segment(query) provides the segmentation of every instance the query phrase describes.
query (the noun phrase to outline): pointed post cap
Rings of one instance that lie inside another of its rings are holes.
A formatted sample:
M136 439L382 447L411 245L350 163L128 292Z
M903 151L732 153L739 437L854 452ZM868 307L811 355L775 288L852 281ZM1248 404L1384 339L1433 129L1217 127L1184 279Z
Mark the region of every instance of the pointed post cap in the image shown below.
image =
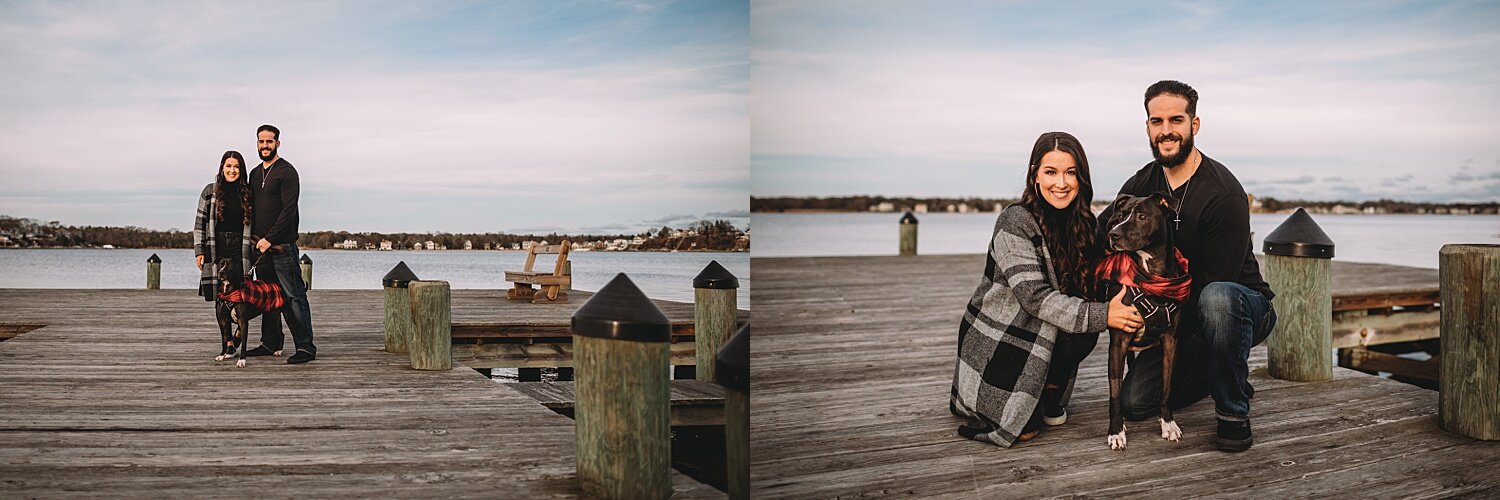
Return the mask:
M716 363L715 382L727 388L748 391L750 374L749 369L749 357L750 327L748 322L716 352Z
M735 276L715 260L713 260L693 279L694 288L707 289L737 289L739 285L737 277Z
M304 254L301 255L300 262L303 264L312 264L312 261L308 255L304 253Z
M590 337L648 342L670 342L671 324L665 315L624 273L620 273L596 293L574 313L571 319L572 334Z
M1334 243L1303 208L1299 208L1264 239L1263 252L1268 255L1290 256L1329 259L1334 258Z
M161 263L162 261L157 254L153 253L148 259L147 262L150 263Z
M903 216L900 220L900 224L904 225L909 224L919 224L917 219L912 212L908 211Z
M419 279L402 260L394 268L383 277L383 287L407 288L410 281L415 281Z

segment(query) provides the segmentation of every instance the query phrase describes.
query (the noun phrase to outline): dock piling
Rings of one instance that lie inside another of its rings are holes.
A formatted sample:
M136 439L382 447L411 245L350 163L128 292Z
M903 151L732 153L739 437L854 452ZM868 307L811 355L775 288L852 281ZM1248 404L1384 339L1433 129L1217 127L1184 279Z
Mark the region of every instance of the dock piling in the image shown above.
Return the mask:
M901 256L917 256L918 221L912 212L907 211L899 221L900 229L899 254Z
M716 261L711 261L694 279L695 297L694 305L696 362L695 367L695 378L702 380L716 380L715 372L716 354L728 339L733 335L736 322L737 289L739 285L737 277Z
M571 319L574 350L577 475L586 494L607 498L665 498L672 494L671 477L669 346L671 331L669 319L621 272L575 312Z
M716 352L717 366L714 381L725 388L725 407L726 468L729 497L733 500L749 499L749 433L750 405L749 394L749 346L750 328L748 323Z
M409 283L408 288L411 302L412 336L408 346L412 368L419 370L452 370L451 301L449 282L437 280L428 281L417 280Z
M1451 244L1442 246L1439 253L1441 334L1439 385L1439 426L1449 432L1481 440L1500 440L1500 245Z
M153 253L147 260L146 290L160 290L161 260L157 254Z
M305 290L310 290L313 288L312 277L312 261L308 255L305 253L301 255L300 262L300 266L302 277L304 282Z
M1274 302L1278 319L1273 332L1268 340L1268 369L1271 376L1286 380L1309 382L1331 380L1333 375L1332 330L1331 260L1334 255L1334 243L1305 211L1301 207L1264 239L1266 280L1276 295Z
M407 353L413 327L408 286L410 282L418 280L417 276L407 267L404 261L400 261L395 267L384 276L382 280L384 295L384 315L385 351L392 353Z

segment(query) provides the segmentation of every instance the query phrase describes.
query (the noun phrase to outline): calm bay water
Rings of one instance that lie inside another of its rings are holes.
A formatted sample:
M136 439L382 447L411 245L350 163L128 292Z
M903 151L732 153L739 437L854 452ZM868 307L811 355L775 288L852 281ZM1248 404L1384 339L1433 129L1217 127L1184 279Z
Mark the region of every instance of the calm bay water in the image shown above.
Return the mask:
M1335 258L1344 261L1391 264L1434 269L1438 267L1438 251L1446 243L1477 243L1500 244L1500 215L1314 215L1314 219L1335 243ZM755 233L753 257L866 255L896 255L898 248L898 223L901 213L803 213L793 214L755 213L751 223ZM935 213L919 215L918 254L966 254L987 252L997 213L958 214ZM1262 248L1262 239L1282 223L1289 215L1275 214L1252 214L1253 246L1258 254Z
M199 275L191 249L0 249L0 288L144 288L146 261L154 252L162 259L162 288L195 289ZM454 289L509 289L503 272L523 269L526 251L385 251L310 250L303 253L313 261L315 289L380 289L382 276L402 260L422 279L448 280ZM715 259L739 279L738 306L748 310L750 293L749 255L745 253L684 252L572 252L574 289L596 291L622 271L651 298L691 303L694 299L692 279ZM537 269L550 266L555 256L540 256Z

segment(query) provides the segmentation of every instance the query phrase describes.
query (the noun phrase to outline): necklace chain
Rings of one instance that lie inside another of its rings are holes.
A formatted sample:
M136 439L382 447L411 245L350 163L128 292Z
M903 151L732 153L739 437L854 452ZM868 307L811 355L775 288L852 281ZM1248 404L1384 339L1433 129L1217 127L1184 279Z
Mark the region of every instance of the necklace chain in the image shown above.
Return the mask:
M1185 205L1186 197L1192 178L1190 177L1183 185L1183 192L1182 196L1178 201L1178 206L1174 215L1175 230L1180 230L1181 216L1182 210Z

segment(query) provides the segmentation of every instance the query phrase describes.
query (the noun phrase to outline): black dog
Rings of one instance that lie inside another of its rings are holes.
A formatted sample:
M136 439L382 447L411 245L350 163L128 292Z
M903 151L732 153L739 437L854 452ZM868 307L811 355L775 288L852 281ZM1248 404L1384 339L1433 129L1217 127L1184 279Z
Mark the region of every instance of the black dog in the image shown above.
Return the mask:
M284 303L280 297L279 286L250 280L249 271L241 269L241 258L226 258L218 260L216 274L221 284L215 295L216 316L221 335L221 354L215 357L215 361L224 361L233 357L237 367L246 367L246 333L248 321L266 312L277 312ZM281 251L283 246L277 245L268 249L267 254ZM278 350L273 354L279 356L283 353ZM256 294L254 300L249 297Z
M1119 397L1127 356L1157 346L1163 348L1162 382L1160 420L1163 439L1180 441L1181 431L1168 407L1177 341L1176 332L1180 317L1179 306L1189 295L1190 281L1186 261L1174 247L1172 222L1176 217L1176 200L1167 193L1156 193L1146 197L1120 195L1113 205L1115 211L1108 222L1107 247L1111 253L1100 265L1097 273L1106 298L1115 296L1122 288L1127 289L1122 301L1137 308L1145 320L1143 327L1133 334L1110 328L1109 370L1110 424L1107 442L1113 450L1126 447L1125 426Z

